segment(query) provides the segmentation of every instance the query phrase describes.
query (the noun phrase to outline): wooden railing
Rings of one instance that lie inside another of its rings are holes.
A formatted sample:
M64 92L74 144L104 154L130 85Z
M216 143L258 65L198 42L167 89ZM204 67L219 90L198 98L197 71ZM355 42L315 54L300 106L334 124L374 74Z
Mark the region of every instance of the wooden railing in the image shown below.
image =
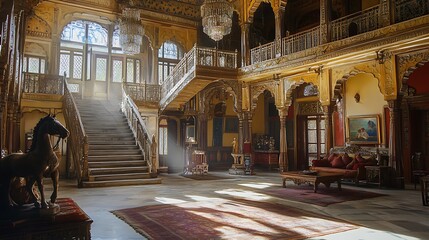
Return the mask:
M50 75L34 73L24 73L23 92L26 93L36 93L49 94L53 94L64 95L64 81L65 81L63 76L55 75Z
M68 156L70 157L73 164L76 175L78 182L79 188L82 184L82 181L88 179L88 149L89 151L88 139L83 126L80 115L78 110L73 96L69 90L66 83L65 92L63 100L63 109L68 130L70 131L70 135L67 142L67 151L69 152Z
M135 101L139 101L153 103L159 103L160 99L160 85L154 84L149 84L129 83L123 83L123 87L127 95L133 99Z
M281 51L279 55L276 55L276 41L256 47L251 50L251 64L253 64L273 59L277 57L284 56L293 53L305 50L320 45L320 26L295 34L285 37L280 41L281 47Z
M135 104L130 96L126 92L123 87L122 94L122 109L128 121L128 123L137 141L138 145L140 149L144 155L144 159L149 167L149 171L152 172L151 154L150 149L151 149L152 141L149 133L145 123L141 116L137 106Z
M237 68L237 51L234 52L230 51L220 51L216 49L210 48L205 48L194 46L190 51L186 53L179 63L178 63L164 82L161 87L161 99L168 95L168 92L175 91L175 87L181 79L194 70L196 66L205 66L226 68L233 69Z
M421 16L428 14L429 14L429 4L427 0L396 0L395 3L395 23L401 22Z
M301 51L318 46L321 42L320 33L320 26L318 26L296 34L294 34L286 37L282 39L282 55L286 55L297 52Z
M380 4L375 6L367 9L335 20L331 22L331 41L335 41L350 37L351 36L359 34L378 29L380 27L379 22Z
M275 52L276 46L275 41L273 42L262 45L259 46L252 49L251 50L251 64L253 64L264 61L269 60L276 58L276 56Z

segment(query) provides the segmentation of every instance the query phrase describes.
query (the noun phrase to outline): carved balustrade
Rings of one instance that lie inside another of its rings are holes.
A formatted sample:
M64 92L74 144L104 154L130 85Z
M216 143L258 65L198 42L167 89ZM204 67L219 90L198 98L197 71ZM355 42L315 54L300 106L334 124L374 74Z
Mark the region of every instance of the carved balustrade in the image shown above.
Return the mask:
M335 20L331 22L331 29L332 27L331 36L331 41L335 41L350 37L353 35L359 34L378 29L380 26L379 22L380 4L375 6L367 9Z
M130 96L126 92L123 87L122 96L122 109L128 121L128 123L137 141L138 145L140 149L144 155L144 159L149 167L150 171L152 169L152 165L150 159L150 148L152 141L147 127L139 112L138 108L135 104Z
M319 44L320 46L320 26L318 26L311 29L295 34L286 37L282 39L282 55L286 55L297 52L301 51L318 46Z
M83 126L80 115L78 110L73 96L66 83L65 92L63 100L63 109L68 130L70 131L70 135L67 142L67 148L69 152L68 156L72 158L71 161L73 165L75 171L78 182L78 186L81 186L83 180L88 180L88 149L89 151L88 139Z
M237 68L237 52L220 50L215 49L211 48L206 48L198 47L194 46L182 59L175 67L167 78L164 82L161 87L161 98L164 98L170 91L174 91L174 86L182 79L189 74L194 70L196 66L204 66L213 67L228 68L233 69Z
M130 97L135 101L147 102L152 103L158 103L160 100L160 85L154 84L131 83L124 83L123 87L126 94Z
M36 93L49 94L53 94L64 95L64 78L63 76L32 73L24 73L23 92L26 93Z
M275 42L271 42L263 45L261 45L252 49L251 50L251 64L253 64L276 58L275 52L276 48L275 46L276 46Z

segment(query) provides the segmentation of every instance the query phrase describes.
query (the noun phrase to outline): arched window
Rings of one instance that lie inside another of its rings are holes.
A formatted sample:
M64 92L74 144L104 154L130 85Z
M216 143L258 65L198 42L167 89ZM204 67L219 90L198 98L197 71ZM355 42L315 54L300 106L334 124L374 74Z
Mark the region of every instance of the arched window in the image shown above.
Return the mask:
M107 30L98 23L82 21L81 19L77 21L73 21L64 27L61 36L61 40L81 43L85 43L103 46L107 46L107 42L108 37Z
M184 53L181 47L175 43L170 41L165 41L162 45L159 50L158 55L158 67L159 79L159 83L162 84L171 72L177 63L179 63L180 59L183 58Z

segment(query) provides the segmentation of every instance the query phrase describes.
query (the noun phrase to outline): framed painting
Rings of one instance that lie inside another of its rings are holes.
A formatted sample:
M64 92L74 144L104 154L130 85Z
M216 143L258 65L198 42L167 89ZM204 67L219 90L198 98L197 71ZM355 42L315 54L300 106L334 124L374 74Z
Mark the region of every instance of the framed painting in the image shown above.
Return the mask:
M225 133L238 133L238 118L236 117L225 117Z
M364 116L354 116L348 117L348 128L349 142L352 144L380 144L380 120L378 115L366 115Z

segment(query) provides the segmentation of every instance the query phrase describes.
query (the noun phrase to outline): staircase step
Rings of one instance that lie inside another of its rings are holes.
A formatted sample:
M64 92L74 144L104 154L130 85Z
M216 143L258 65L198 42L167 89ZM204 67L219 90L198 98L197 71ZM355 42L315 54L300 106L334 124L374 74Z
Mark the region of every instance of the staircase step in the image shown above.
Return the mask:
M128 150L126 149L132 150L139 149L139 148L136 144L130 145L118 145L110 144L106 144L104 145L90 145L89 147L89 151L94 150L112 150L116 149L121 150Z
M162 182L162 178L151 178L147 179L143 179L123 180L103 181L83 182L82 183L82 187L101 187L120 186L138 185L155 184L161 184Z
M94 141L90 139L88 139L88 143L92 145L123 145L134 145L137 143L133 140L134 141Z
M144 161L144 157L141 155L109 155L97 156L93 156L89 155L88 158L88 162L101 162L106 161L104 162L111 161L124 161L135 160L139 160Z
M106 156L113 155L141 155L141 151L138 147L137 149L129 149L121 150L117 149L107 150L89 150L88 153L89 156L103 156L108 155Z
M136 167L116 168L91 168L90 167L89 172L91 176L100 175L118 174L133 173L143 173L148 172L148 166L142 166L140 167Z
M93 162L88 162L88 167L91 168L103 168L122 167L141 167L145 165L145 162L141 160L137 160L133 161L111 161Z
M90 177L91 181L99 181L118 180L122 180L141 179L146 179L151 178L149 173L127 173L125 174L117 174L99 175L94 175Z
M134 137L130 137L114 136L99 136L95 137L93 136L88 136L88 140L90 143L95 142L107 142L105 141L112 142L119 141L124 142L122 141L131 142L135 144L135 139Z

